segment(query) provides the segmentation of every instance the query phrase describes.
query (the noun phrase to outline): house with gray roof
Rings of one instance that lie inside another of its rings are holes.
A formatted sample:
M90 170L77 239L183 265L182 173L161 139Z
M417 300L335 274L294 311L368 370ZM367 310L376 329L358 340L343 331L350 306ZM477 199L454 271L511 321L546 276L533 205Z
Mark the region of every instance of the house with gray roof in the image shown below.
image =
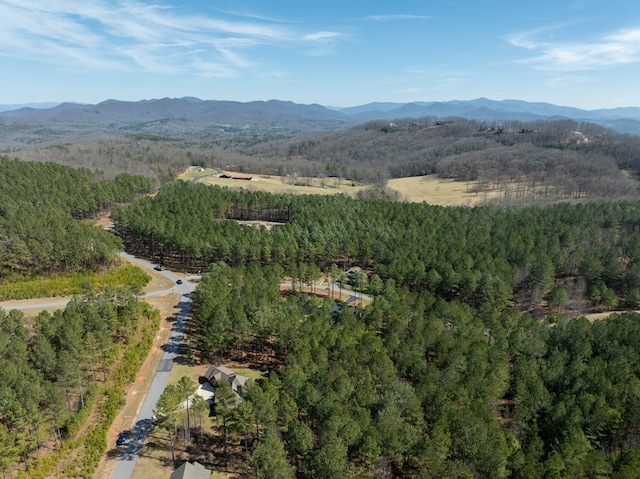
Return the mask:
M210 366L204 376L208 382L214 385L222 382L226 382L228 383L236 398L236 405L243 401L241 394L243 389L244 389L249 378L237 374L232 370L224 366Z

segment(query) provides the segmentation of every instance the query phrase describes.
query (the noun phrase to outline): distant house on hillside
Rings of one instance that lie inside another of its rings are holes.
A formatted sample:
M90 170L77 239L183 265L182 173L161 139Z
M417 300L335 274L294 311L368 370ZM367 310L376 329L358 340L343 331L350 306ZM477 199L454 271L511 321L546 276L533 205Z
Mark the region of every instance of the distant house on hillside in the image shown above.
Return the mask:
M208 382L214 385L223 382L227 382L234 393L236 397L236 405L243 401L240 395L248 380L248 378L242 375L238 375L232 370L224 366L210 366L204 376Z
M170 479L209 479L211 475L211 471L207 469L201 464L195 461L192 463L186 461L171 474Z

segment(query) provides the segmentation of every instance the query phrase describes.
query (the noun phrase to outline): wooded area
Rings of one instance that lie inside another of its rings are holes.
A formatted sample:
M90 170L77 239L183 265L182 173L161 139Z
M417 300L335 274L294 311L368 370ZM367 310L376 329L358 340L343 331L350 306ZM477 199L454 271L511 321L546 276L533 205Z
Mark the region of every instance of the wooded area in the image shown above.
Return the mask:
M243 470L254 477L357 477L632 478L640 467L640 385L640 316L628 311L596 323L571 318L589 312L640 308L640 211L633 171L640 169L638 139L576 122L489 124L467 120L371 122L348 131L279 141L229 140L173 155L150 142L53 150L81 162L94 152L158 176L163 187L152 197L154 182L145 177L0 158L0 272L2 281L109 269L121 247L177 271L205 273L192 299L199 360L220 360L239 353L271 371L245 391L241 409L225 403L216 411L224 420L224 441L243 441ZM146 317L152 317L129 290L110 289L75 300L64 310L39 315L28 329L20 312L0 313L0 438L0 466L31 463L44 443L62 445L80 426L85 405L110 378L104 374ZM283 178L291 174L364 178L381 185L391 175L431 173L505 189L505 198L548 198L552 206L485 206L461 208L391 202L378 193L365 198L274 195L173 181L173 168L191 164L275 169ZM337 307L334 299L314 297L314 284L322 273L332 283L353 265L362 268L356 285L374 298L366 308ZM87 475L104 448L103 429L92 434L85 463L69 466L69 475ZM116 236L83 220L111 208ZM285 276L307 293L281 294L279 284ZM167 395L167 410L192 387L185 384ZM236 220L277 221L272 228L244 225ZM121 391L109 396L109 414L118 409ZM165 423L175 437L180 423Z
M511 308L500 311L473 308L457 300L445 301L426 291L413 293L386 280L370 305L364 311L345 307L337 310L331 298L320 299L296 293L278 301L278 267L263 268L255 264L238 268L216 263L193 296L197 307L194 318L205 359L237 356L240 347L246 359L257 358L268 337L280 360L268 376L244 390L242 408L217 404L215 413L225 418L224 451L237 440L253 444L235 460L245 461L248 470L236 463L232 468L244 477L336 478L341 477L405 477L428 478L457 477L526 478L634 478L640 465L638 426L640 410L639 353L636 346L640 336L640 315L626 312L591 325L586 319L562 319L554 326ZM175 427L184 421L178 418L162 427Z
M637 197L637 183L620 171L640 171L640 140L638 136L621 134L594 124L569 120L553 121L483 121L460 118L442 118L428 117L387 121L374 121L337 131L293 135L283 130L279 138L267 135L211 135L200 139L114 136L90 137L67 144L22 150L11 155L32 161L54 161L61 164L98 170L110 178L122 172L156 177L163 184L192 165L257 174L279 175L288 182L304 178L347 179L382 186L391 178L432 174L461 181L479 181L478 190L495 189L501 192L502 203L552 202L566 200Z
M210 361L240 354L257 358L268 344L279 359L268 376L243 393L247 404L227 424L226 440L251 438L252 446L244 457L252 477L455 477L635 477L640 459L638 444L640 355L635 347L640 317L628 312L591 325L586 319L567 319L589 311L638 307L640 295L639 254L640 202L592 203L520 208L490 206L459 208L321 196L278 196L179 182L169 183L153 198L141 198L113 212L116 229L135 251L176 269L208 271L193 296L201 361ZM336 308L333 299L279 294L279 282L287 275L310 291L321 270L331 279L355 264L368 273L361 285L374 297L367 309ZM269 229L242 225L232 219L234 211L275 211L289 211L290 221Z
M18 310L0 311L0 457L0 468L5 475L21 460L27 475L33 467L56 474L53 470L63 464L65 477L90 477L106 449L106 432L123 402L122 394L127 383L132 380L148 352L159 318L127 288L108 288L105 292L76 297L66 307L51 314L45 310L36 317L33 325L28 328L22 313ZM100 421L81 439L77 438L96 402L100 402ZM122 361L122 367L114 369L115 360ZM143 337L143 347L139 350L135 349ZM126 355L123 359L123 351L134 351ZM74 448L80 448L81 453L74 452Z
M116 260L116 252L122 249L122 243L112 234L83 220L104 213L117 204L130 201L137 196L151 192L154 186L153 181L145 177L120 174L112 180L101 180L88 170L71 168L53 163L39 163L8 159L0 156L0 176L3 180L0 184L0 280L11 280L13 274L21 277L73 272L94 271L113 265Z
M0 278L3 294L14 293L9 299L26 296L20 289L28 284L42 295L87 293L71 300L67 307L52 314L45 311L29 322L18 310L0 311L0 463L3 477L21 462L23 470L72 477L90 477L106 448L106 432L122 402L123 389L146 356L157 325L157 315L135 295L149 279L147 274L134 267L113 268L123 244L113 233L86 221L116 205L152 191L153 181L144 177L125 174L106 180L88 170L71 168L51 163L34 163L0 157ZM77 437L97 402L101 403L94 429L81 437ZM75 281L83 281L81 287L63 284ZM95 280L100 272L105 284ZM124 368L117 360L128 362Z
M127 207L115 209L112 214L116 229L130 249L152 260L179 270L205 272L210 264L221 261L234 265L256 262L281 265L291 273L297 264L313 264L325 272L334 263L346 269L354 264L413 291L426 291L448 300L457 299L478 308L485 307L501 310L510 305L539 314L567 310L580 314L596 309L619 307L637 308L640 303L640 249L637 244L640 213L640 202L561 204L548 207L508 208L503 207L447 208L422 204L405 204L379 200L364 201L342 197L269 195L264 193L241 192L178 181L167 185L153 198L140 198ZM237 211L260 213L279 210L290 215L290 221L270 229L246 226L227 220Z

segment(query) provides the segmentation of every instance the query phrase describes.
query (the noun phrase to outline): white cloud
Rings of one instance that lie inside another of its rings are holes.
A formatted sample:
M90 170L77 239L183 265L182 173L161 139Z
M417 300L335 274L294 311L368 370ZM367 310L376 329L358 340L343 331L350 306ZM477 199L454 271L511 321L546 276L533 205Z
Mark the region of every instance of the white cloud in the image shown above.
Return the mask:
M332 53L339 40L344 39L344 35L338 32L330 31L321 31L305 34L301 38L309 47L306 53L309 55L320 56L328 55Z
M630 30L623 30L602 37L597 41L581 43L575 42L542 42L534 39L537 32L518 35L509 39L510 43L515 46L537 52L538 55L531 58L520 60L519 63L532 65L535 69L558 71L583 71L601 69L626 64L640 62L640 28Z
M336 32L327 31L318 32L304 35L302 40L313 41L332 41L338 39L341 35Z
M302 48L318 52L330 51L342 37L339 33L326 31L304 31L304 26L293 26L249 16L235 16L189 14L178 8L152 3L153 0L121 0L117 1L95 0L0 0L0 16L3 20L3 27L0 31L0 55L35 61L63 67L110 71L136 71L172 73L196 71L208 76L227 77L234 76L244 69L257 74L263 58L252 55L252 47L268 45L278 48L299 47L302 39Z

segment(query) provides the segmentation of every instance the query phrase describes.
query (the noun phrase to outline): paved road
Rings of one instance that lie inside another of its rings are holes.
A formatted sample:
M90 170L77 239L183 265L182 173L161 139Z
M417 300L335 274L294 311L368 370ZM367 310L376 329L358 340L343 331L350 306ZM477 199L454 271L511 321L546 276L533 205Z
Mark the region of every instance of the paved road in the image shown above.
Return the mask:
M183 289L182 299L179 305L179 312L163 355L132 430L128 440L122 451L112 476L113 479L130 479L137 460L141 451L147 434L152 424L156 403L164 391L166 385L183 336L184 329L191 306L190 291L194 289L192 283Z
M144 296L153 296L173 293L181 295L178 315L162 357L135 423L130 433L126 444L124 445L111 479L130 479L147 435L152 424L156 403L164 391L182 340L186 323L191 307L191 293L197 288L194 283L185 280L182 285L175 284L179 277L170 271L164 270L156 272L163 275L173 282L175 286L165 290L148 293ZM68 299L64 300L58 299L37 304L0 304L3 309L31 309L66 306ZM123 252L121 256L147 269L153 269L155 265L148 261ZM354 302L358 299L353 292L340 288L341 292L349 292L349 298L337 306L337 308ZM371 296L361 294L362 300L371 301ZM291 282L283 282L281 286L286 288L291 286ZM334 289L339 290L337 282Z
M176 285L170 290L161 291L153 294L164 294L172 292L181 294L181 298L178 315L163 355L127 442L123 448L112 476L113 479L129 479L132 474L146 437L152 424L156 403L164 391L182 340L186 323L191 307L191 294L195 289L196 284L186 281L180 285ZM129 260L147 268L153 268L153 264L122 252L121 254ZM178 278L171 272L164 270L159 273L175 282Z
M0 302L0 308L8 311L14 309L22 310L29 309L46 309L66 306L72 297L67 298L43 298L37 303L32 300L19 300ZM190 293L195 289L195 285L187 281L180 285L175 284L180 277L170 271L164 270L156 273L162 274L173 282L174 286L168 289L147 293L141 297L157 296L161 295L174 293L179 294ZM136 257L122 251L119 255L147 269L153 269L155 264L145 260Z
M127 442L123 447L112 477L114 479L129 479L132 473L148 432L152 424L156 403L164 391L182 340L186 323L191 307L191 293L196 289L196 284L186 281L179 285L175 282L181 278L170 271L164 270L155 273L163 275L172 281L174 285L172 288L145 294L144 296L154 296L166 294L181 294L177 318L160 362L135 423L129 435ZM71 298L44 300L40 303L26 302L14 302L0 303L0 307L6 310L15 309L42 309L54 307L65 307ZM147 269L153 269L155 265L150 262L122 252L121 256Z

